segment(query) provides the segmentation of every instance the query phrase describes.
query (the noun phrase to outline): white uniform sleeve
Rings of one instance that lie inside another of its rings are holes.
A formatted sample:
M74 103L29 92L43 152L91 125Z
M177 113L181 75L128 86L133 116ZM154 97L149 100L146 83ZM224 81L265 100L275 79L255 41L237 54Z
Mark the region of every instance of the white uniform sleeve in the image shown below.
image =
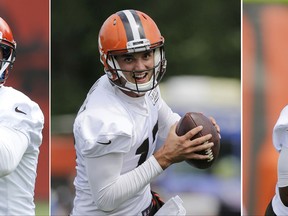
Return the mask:
M101 116L97 118L93 116L93 110L89 110L82 116L78 116L75 122L74 127L74 134L77 140L83 140L77 144L80 144L79 148L84 157L98 157L102 155L108 154L112 152L125 153L129 151L131 147L131 141L132 127L131 123L127 119L124 115L112 115L107 111L102 111ZM85 124L85 127L81 126Z
M286 147L282 147L278 160L278 187L284 187L288 186L288 148Z
M22 157L28 146L28 138L21 132L4 126L0 126L0 138L1 136L0 143L0 177L6 176L16 169Z
M121 205L125 201L133 196L148 184L150 183L153 178L157 176L163 171L156 159L152 156L141 165L133 170L120 176L120 171L122 167L123 161L123 153L112 153L96 158L85 158L86 162L86 167L88 175L88 179L91 189L93 198L96 203L98 208L104 211L111 211ZM95 166L95 164L101 164L101 166Z
M283 146L284 146L288 147L288 106L286 106L281 112L279 117L274 127L273 134L273 144L277 151L280 151L282 147Z
M179 114L173 112L171 109L162 98L161 98L159 110L158 115L159 113L159 118L158 116L159 122L159 138L162 139L166 139L167 136L171 126L175 123L180 120L181 116L180 118Z

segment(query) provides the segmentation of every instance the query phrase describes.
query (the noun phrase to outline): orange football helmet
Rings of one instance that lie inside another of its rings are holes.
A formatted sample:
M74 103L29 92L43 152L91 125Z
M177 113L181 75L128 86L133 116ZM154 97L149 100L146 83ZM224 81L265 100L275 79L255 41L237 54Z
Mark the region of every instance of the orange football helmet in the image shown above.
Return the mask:
M16 50L15 52L16 46L16 42L14 41L12 32L8 24L0 17L0 50L1 48L3 54L3 58L1 59L0 60L0 84L3 84L6 80L8 76L8 66L12 67L14 63L16 55Z
M157 86L162 78L166 70L166 66L167 62L165 58L164 47L164 39L155 23L149 16L142 12L135 10L122 10L110 16L104 23L101 28L99 33L98 44L100 55L100 60L104 66L104 70L111 82L124 90L132 91L138 93L149 91ZM154 52L154 67L148 70L154 72L149 82L139 84L135 78L135 83L129 82L124 76L123 72L139 73L144 71L125 71L120 68L115 56L127 53L129 54L139 52L148 51L150 50Z

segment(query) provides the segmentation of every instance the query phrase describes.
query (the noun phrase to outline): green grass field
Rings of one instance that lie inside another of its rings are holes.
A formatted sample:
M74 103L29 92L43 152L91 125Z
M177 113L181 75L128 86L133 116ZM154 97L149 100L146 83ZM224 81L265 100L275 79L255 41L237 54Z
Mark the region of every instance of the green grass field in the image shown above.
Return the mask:
M42 200L44 201L36 201L35 206L36 204L36 216L49 216L49 202L47 201Z

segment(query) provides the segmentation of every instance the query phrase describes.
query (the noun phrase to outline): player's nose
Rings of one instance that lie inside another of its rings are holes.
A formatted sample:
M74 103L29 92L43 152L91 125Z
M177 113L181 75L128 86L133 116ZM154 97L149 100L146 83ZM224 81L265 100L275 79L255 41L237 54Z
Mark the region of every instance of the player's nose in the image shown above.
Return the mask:
M145 70L147 67L144 60L140 59L137 59L135 62L134 69L137 71L141 70Z

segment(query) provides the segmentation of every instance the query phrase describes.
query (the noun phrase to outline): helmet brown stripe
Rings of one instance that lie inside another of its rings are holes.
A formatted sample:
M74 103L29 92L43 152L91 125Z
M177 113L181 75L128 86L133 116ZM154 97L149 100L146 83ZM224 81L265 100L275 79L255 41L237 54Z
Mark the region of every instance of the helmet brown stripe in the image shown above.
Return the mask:
M127 40L127 41L131 41L137 39L135 38L134 37L133 30L135 31L136 30L138 31L140 38L140 39L144 39L145 37L145 35L142 23L140 19L140 18L135 10L129 10L129 11L132 15L136 24L137 24L138 28L139 29L133 29L128 17L126 15L123 11L117 12L117 14L120 18L124 26L126 34Z

